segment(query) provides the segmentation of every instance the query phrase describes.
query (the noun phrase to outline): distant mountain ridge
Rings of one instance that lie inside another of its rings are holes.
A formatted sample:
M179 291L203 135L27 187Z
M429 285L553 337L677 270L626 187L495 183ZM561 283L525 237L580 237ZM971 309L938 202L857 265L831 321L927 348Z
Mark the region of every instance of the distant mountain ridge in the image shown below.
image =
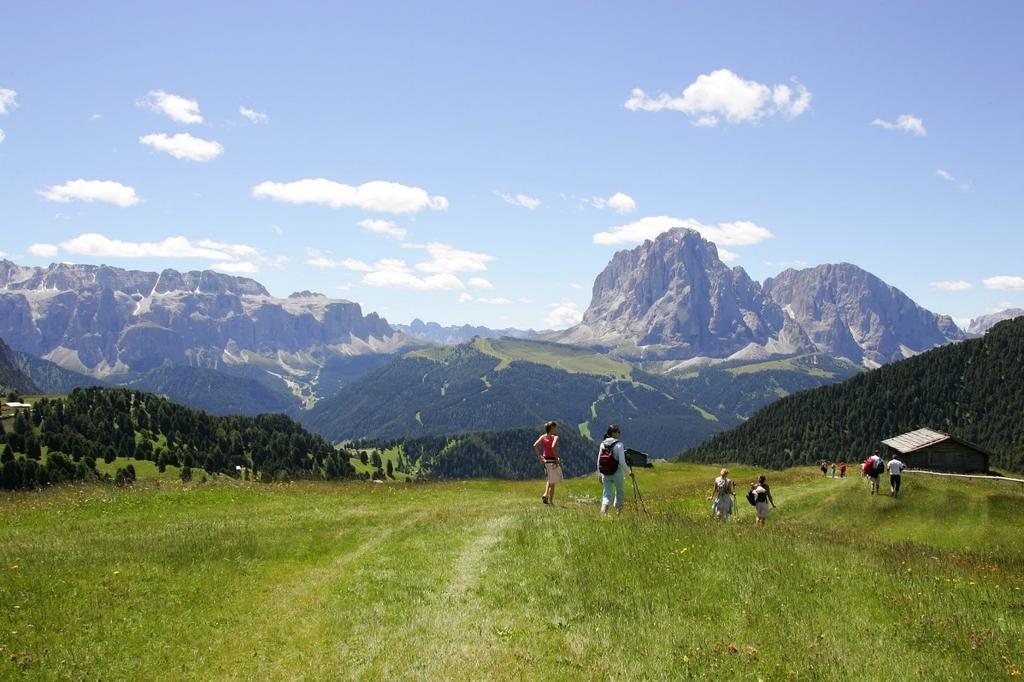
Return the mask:
M213 368L229 365L252 364L285 378L296 395L313 394L318 370L332 357L392 351L408 342L375 313L364 315L357 302L328 299L312 292L300 292L285 299L275 298L256 280L208 271L180 272L168 269L158 273L92 265L55 263L45 268L22 267L4 259L0 264L0 333L15 349L56 362L66 368L97 378L129 372L146 372L166 363Z
M694 230L676 227L633 249L616 253L594 283L592 300L579 325L548 337L554 340L600 348L631 360L682 360L699 357L747 359L821 351L871 368L910 356L936 346L966 338L948 316L938 316L918 306L905 294L855 265L844 263L784 272L762 284L751 279L741 267L728 268L720 259L716 247Z
M969 334L978 335L983 334L1000 322L1024 316L1024 309L1016 308L1009 308L1001 311L980 316L971 320L967 330Z
M493 329L482 326L463 325L459 326L443 326L435 322L424 322L417 318L408 325L396 324L390 326L410 337L425 341L446 345L456 345L472 341L475 337L494 339L506 337L511 338L533 338L545 333L532 330L522 330L513 328Z

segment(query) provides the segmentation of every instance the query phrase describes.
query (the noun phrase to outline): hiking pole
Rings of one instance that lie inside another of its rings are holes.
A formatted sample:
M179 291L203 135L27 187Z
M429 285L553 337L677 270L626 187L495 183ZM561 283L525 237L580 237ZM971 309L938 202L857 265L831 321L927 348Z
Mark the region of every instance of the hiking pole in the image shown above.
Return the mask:
M635 474L630 473L634 495L634 501L637 502L645 514L649 516L649 513L644 503L643 498L636 481Z

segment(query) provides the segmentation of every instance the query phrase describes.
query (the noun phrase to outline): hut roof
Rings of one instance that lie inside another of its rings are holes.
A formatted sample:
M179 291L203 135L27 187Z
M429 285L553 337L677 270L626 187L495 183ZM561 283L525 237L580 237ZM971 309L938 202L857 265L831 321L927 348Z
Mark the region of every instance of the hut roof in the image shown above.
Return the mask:
M952 441L990 456L988 451L978 446L946 433L926 428L922 428L917 430L900 435L882 441L883 444L904 454L922 449L946 441Z

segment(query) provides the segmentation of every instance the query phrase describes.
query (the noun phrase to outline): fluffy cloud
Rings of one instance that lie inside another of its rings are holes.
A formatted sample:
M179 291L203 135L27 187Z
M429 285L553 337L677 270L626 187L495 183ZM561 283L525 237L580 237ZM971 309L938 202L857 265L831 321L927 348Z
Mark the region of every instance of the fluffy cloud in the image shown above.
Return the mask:
M390 288L409 289L419 291L435 291L456 290L464 288L462 282L453 275L445 273L431 275L424 277L419 277L406 270L386 269L366 274L361 281L365 285L382 288Z
M408 230L397 226L391 221L379 219L363 219L356 224L360 227L371 232L384 235L394 239L401 240L405 239L408 235Z
M314 203L329 206L333 208L353 207L371 211L394 213L414 213L425 209L444 210L448 209L448 200L442 196L430 196L424 189L387 181L371 181L358 186L352 186L321 178L282 183L266 181L255 186L252 193L255 198L268 198L278 201L296 204Z
M499 192L495 192L505 203L524 207L532 211L539 207L541 200L524 194L518 194L512 195Z
M492 261L495 257L485 254L457 249L451 245L435 242L427 244L425 248L432 260L416 264L416 269L424 272L443 273L477 272L486 270L488 262Z
M795 81L793 87L783 84L772 86L744 79L727 69L718 69L709 74L702 74L676 98L662 92L657 98L649 97L642 89L634 88L624 106L631 111L659 111L664 109L682 112L691 118L693 124L699 126L715 126L723 119L729 123L755 122L763 118L779 114L791 118L799 116L809 108L812 96L806 87Z
M42 243L36 243L28 246L28 252L32 255L43 258L49 258L56 257L58 253L58 247L52 244Z
M737 221L707 225L693 219L681 219L669 216L648 216L628 224L614 227L606 231L596 233L593 238L594 243L603 245L638 244L648 239L653 239L659 234L676 227L685 227L696 230L706 239L719 245L732 246L744 246L755 245L775 236L768 229L749 221ZM736 254L720 249L720 256L724 260L736 260Z
M338 268L356 272L371 272L378 268L357 259L348 258L337 260L317 254L310 254L313 256L305 262L309 265L323 269L333 269Z
M555 329L559 329L572 326L580 322L583 317L583 313L575 303L570 301L562 301L562 302L547 305L548 311L544 321L546 325Z
M137 242L112 239L97 233L87 233L60 243L60 248L68 253L103 258L194 258L218 261L217 268L226 272L256 272L258 268L252 261L274 264L281 264L280 258L272 260L266 258L254 247L243 244L230 244L206 239L195 242L181 236L170 237L157 242Z
M177 122L187 124L195 124L204 122L197 101L169 93L162 90L149 91L147 96L137 102L137 106L148 108L153 111L167 116Z
M935 171L935 175L946 181L957 186L961 191L968 191L971 187L969 183L963 183L950 173L947 171L942 169L938 169Z
M468 286L476 288L490 290L494 289L494 285L490 281L485 278L479 277L470 277L467 282Z
M955 281L940 281L932 282L928 285L934 289L950 292L968 290L972 288L972 286L969 282L961 280Z
M187 133L181 133L170 136L163 133L146 135L139 138L139 142L145 145L150 146L159 151L167 153L176 158L202 162L210 161L223 153L223 147L220 143L199 138Z
M984 286L989 289L998 290L1024 290L1024 277L1018 276L1012 276L1002 275L986 278L983 282Z
M239 113L254 124L267 124L269 121L267 114L250 109L244 106L239 106Z
M927 133L921 118L908 114L904 114L899 116L896 122L889 122L879 118L874 119L871 123L889 130L900 130L909 132L916 136L925 136Z
M637 207L635 200L628 195L621 192L617 192L609 197L591 197L582 199L580 203L581 209L588 205L598 209L602 209L609 208L620 214L626 214L634 212Z
M481 298L475 297L468 293L462 292L457 299L460 304L465 303L473 303L489 305L505 305L512 304L511 300L503 297L487 298Z
M5 88L0 88L0 115L9 113L11 109L18 107L16 100L16 91Z
M230 274L253 274L259 272L259 267L254 263L247 261L240 261L238 262L227 262L215 263L210 266L210 269Z
M66 182L62 185L55 185L37 193L52 202L67 203L73 200L78 200L90 203L97 201L105 202L122 207L128 207L139 203L139 199L134 188L113 181L79 179Z

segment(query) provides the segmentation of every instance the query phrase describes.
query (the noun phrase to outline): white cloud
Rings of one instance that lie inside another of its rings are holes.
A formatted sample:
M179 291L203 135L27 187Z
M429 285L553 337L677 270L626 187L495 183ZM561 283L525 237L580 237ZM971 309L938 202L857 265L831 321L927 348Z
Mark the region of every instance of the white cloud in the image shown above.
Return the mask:
M955 281L941 281L931 282L929 285L931 288L949 292L969 290L973 287L969 282L961 280Z
M283 230L280 225L276 224L271 225L271 227L278 236L283 236Z
M736 221L707 225L693 219L681 219L669 216L649 216L627 224L611 228L606 231L596 233L593 238L594 243L603 245L638 244L648 239L653 239L663 232L676 227L684 227L696 230L706 239L719 245L732 246L748 246L757 244L774 237L773 233L766 228L749 221ZM735 261L736 254L724 251ZM719 256L728 261L722 250Z
M365 285L382 288L390 288L407 289L419 291L433 291L456 290L464 288L462 283L455 275L444 273L431 275L421 278L407 271L392 269L385 269L366 274L361 281Z
M635 201L632 197L621 192L617 192L607 199L607 203L608 207L620 214L627 214L636 211L637 206Z
M230 274L253 274L259 272L259 267L255 264L248 261L239 261L237 262L227 262L215 263L210 266L210 269Z
M239 106L239 113L254 124L267 124L269 121L267 114L250 109L244 106Z
M443 273L477 272L486 270L488 262L492 261L495 257L485 254L457 249L451 245L435 242L426 244L426 249L432 260L416 264L416 269L424 272Z
M42 243L36 243L28 246L28 252L32 255L43 258L47 258L56 257L58 254L58 247L52 244Z
M506 193L498 192L494 192L506 203L512 205L516 205L524 207L532 211L539 207L542 202L537 198L522 194L511 195Z
M874 119L871 123L889 130L900 130L909 132L916 136L925 136L927 133L921 118L908 114L904 114L899 116L896 122L889 122L879 118Z
M583 286L578 283L572 282L568 284L569 288L576 289L574 290L579 290L583 289Z
M467 282L468 286L476 288L490 290L494 289L494 285L490 281L485 278L479 277L470 277Z
M6 135L3 130L4 129L0 129L0 144L1 142L2 144L6 137Z
M16 101L16 91L5 88L0 88L0 115L9 113L11 109L16 108L18 105Z
M391 221L379 219L363 219L356 224L360 227L371 232L384 235L394 239L401 240L405 239L408 235L408 230L397 226Z
M738 254L732 251L726 249L719 246L717 249L719 257L723 262L731 264L736 262L740 258Z
M306 264L323 269L331 269L338 268L356 272L371 272L375 270L375 267L360 260L356 259L348 258L337 260L320 255L316 255L306 261Z
M1024 290L1024 277L1018 276L1012 276L1002 275L986 278L983 282L984 286L989 289L998 290Z
M175 121L186 124L195 124L203 122L203 118L199 110L199 105L197 101L169 93L162 90L149 91L147 96L137 102L137 106L148 108L155 112L163 114Z
M74 238L60 243L60 249L73 254L104 258L197 258L217 261L221 264L228 263L235 267L246 267L237 263L256 260L267 263L275 262L263 257L256 248L242 244L230 244L204 239L194 243L186 237L181 236L169 237L157 242L136 242L111 239L99 233L86 233Z
M729 123L755 122L766 117L778 115L794 118L801 115L809 108L812 96L806 87L795 81L792 87L784 84L772 86L744 79L727 69L719 69L707 74L702 74L676 98L662 92L657 98L649 97L642 89L634 88L624 106L631 111L659 111L664 109L682 112L691 118L693 125L714 127L723 119Z
M576 303L569 301L561 301L563 302L547 305L549 311L545 318L545 324L554 329L559 329L569 327L578 323L582 320L583 315Z
M202 162L210 161L223 153L224 149L220 143L199 138L187 133L179 133L172 136L163 133L146 135L139 138L140 143L150 146L159 151L167 153L176 158Z
M449 201L443 196L431 196L422 188L412 187L389 181L371 181L358 186L347 185L322 178L300 180L288 183L262 182L253 188L253 196L257 198L268 198L278 201L297 204L311 203L325 205L335 208L354 207L372 211L394 213L412 213L426 209L447 210Z
M511 300L503 297L488 298L480 297L482 298L475 297L468 293L462 292L457 299L460 304L465 303L472 303L490 305L508 305L513 303Z
M128 207L139 203L139 199L134 188L113 181L77 179L36 192L51 202L67 203L73 200L78 200L90 203L94 201L100 201L123 207Z
M946 181L957 186L961 191L967 191L971 189L971 185L968 183L963 183L950 173L948 171L941 169L937 169L935 172L936 175Z
M94 120L93 121L102 119L102 114L98 113L94 113L90 115L90 120Z
M635 200L631 197L621 192L617 192L609 197L586 197L580 200L580 210L584 209L588 205L598 209L610 208L620 214L626 214L634 212L637 207Z

